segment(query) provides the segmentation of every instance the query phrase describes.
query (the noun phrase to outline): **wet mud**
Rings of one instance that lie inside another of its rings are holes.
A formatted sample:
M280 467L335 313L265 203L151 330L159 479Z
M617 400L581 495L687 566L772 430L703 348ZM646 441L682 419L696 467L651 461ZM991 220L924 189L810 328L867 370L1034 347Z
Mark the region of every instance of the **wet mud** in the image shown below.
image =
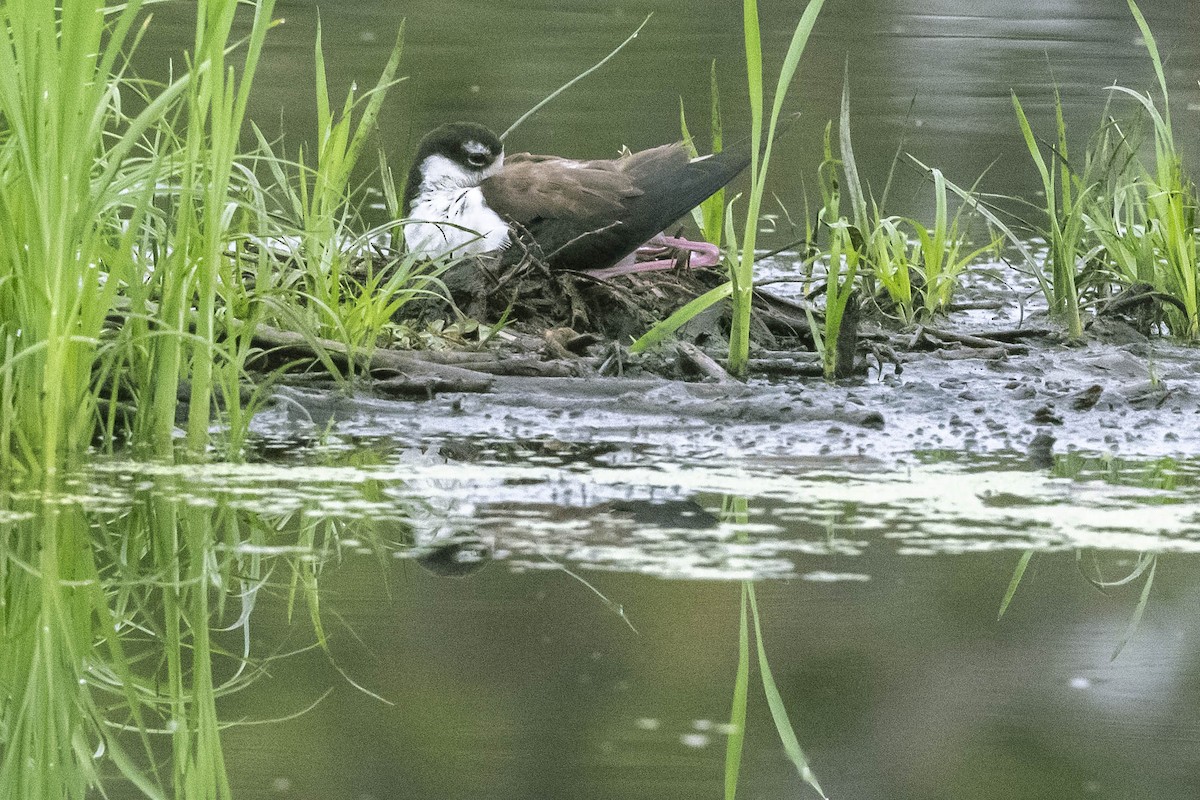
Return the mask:
M1117 317L1097 319L1082 342L1072 343L1036 308L1036 301L986 277L970 279L959 300L969 310L953 314L928 335L919 330L901 331L866 319L860 327L861 375L832 384L816 377L759 373L746 383L712 378L675 380L649 375L632 360L624 377L601 373L603 354L580 358L577 374L494 374L487 391L426 393L422 399L395 399L370 390L353 395L299 385L280 389L272 405L255 420L255 431L266 438L301 438L335 424L338 434L355 437L384 437L423 446L466 437L582 445L630 445L661 450L683 460L715 456L833 458L891 463L932 451L1025 454L1032 468L1044 467L1056 453L1075 451L1149 457L1194 454L1200 447L1200 360L1195 349L1159 336L1146 336ZM920 339L934 349L908 348L887 358L871 357L871 349ZM973 340L1001 330L1009 341ZM554 361L547 354L525 354L532 363ZM1011 341L1014 329L1037 334ZM604 347L589 343L592 354Z

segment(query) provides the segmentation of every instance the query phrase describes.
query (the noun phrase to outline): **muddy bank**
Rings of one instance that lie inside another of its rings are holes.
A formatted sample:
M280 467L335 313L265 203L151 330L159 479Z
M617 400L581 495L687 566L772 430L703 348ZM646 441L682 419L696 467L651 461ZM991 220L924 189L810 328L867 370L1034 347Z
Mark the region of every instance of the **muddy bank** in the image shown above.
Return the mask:
M926 333L890 330L868 319L860 326L860 376L831 385L823 380L761 370L747 383L694 376L692 381L628 376L640 370L631 362L624 377L611 375L614 355L594 342L584 341L582 355L570 353L571 340L523 335L518 353L413 354L476 370L503 361L507 366L470 391L414 392L419 399L394 399L398 392L385 382L355 397L323 388L286 387L254 422L254 432L265 439L302 443L334 422L340 436L379 438L420 445L476 438L657 449L683 459L729 454L735 457L828 457L893 461L928 451L1027 452L1032 466L1043 465L1049 455L1074 450L1130 456L1189 455L1200 451L1200 361L1197 350L1158 336L1146 337L1118 319L1101 319L1089 329L1085 342L1072 345L1047 321L1030 289L981 271L968 277L958 299L965 308ZM1007 341L970 342L970 334L1037 330L1037 335ZM882 358L870 352L882 343L919 338L926 342ZM814 357L795 350L790 359L801 365Z
M254 432L271 439L320 434L333 419L337 435L351 437L381 437L419 444L472 437L613 444L662 449L684 458L728 453L734 456L824 456L892 460L925 450L1022 451L1046 446L1039 434L1054 437L1054 451L1080 450L1136 456L1183 455L1200 451L1200 364L1195 350L1161 341L1093 341L1078 347L1035 340L1026 354L948 359L938 352L906 354L901 374L886 364L882 373L832 386L819 379L712 384L653 379L496 377L489 393L447 393L420 402L299 388L281 388L276 401L254 421Z

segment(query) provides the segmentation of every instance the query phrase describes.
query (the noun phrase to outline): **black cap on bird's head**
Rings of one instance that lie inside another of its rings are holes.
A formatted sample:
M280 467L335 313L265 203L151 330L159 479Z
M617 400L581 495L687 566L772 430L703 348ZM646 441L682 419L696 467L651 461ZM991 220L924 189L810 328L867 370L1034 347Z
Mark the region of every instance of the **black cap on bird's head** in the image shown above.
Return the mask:
M423 137L414 156L406 187L404 208L406 213L424 181L443 179L456 181L465 185L476 185L503 163L503 144L497 135L486 126L468 122L455 122L441 125Z

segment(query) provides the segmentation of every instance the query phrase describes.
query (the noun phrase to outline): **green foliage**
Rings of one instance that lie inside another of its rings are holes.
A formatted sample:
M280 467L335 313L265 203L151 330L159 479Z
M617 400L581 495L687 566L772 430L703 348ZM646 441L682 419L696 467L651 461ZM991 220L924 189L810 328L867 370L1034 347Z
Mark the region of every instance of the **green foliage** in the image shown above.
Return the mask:
M719 247L722 242L725 212L725 191L723 187L703 202L693 213L697 225L700 229L704 240ZM710 78L710 121L709 125L712 153L723 152L723 128L716 69L716 60L711 63ZM680 123L683 140L693 158L700 156L686 121L682 97L680 103Z
M101 3L70 2L60 11L50 2L9 2L0 7L0 221L0 350L5 355L0 371L5 419L0 442L0 470L29 469L46 475L50 483L62 462L86 450L98 412L91 386L91 369L106 316L114 305L118 283L104 273L101 257L105 243L118 235L124 199L119 171L148 128L157 123L187 85L186 79L171 85L133 120L122 117L116 83L129 64L121 55L142 3L136 0L122 7L106 27Z
M1023 137L1041 178L1045 200L1036 232L1048 243L1049 255L1044 267L1029 251L1019 236L969 199L1020 250L1026 267L1037 279L1052 312L1065 321L1072 336L1081 336L1080 296L1086 291L1106 293L1110 282L1122 284L1147 283L1179 304L1166 309L1167 326L1172 333L1193 340L1200 338L1200 265L1197 261L1197 196L1194 182L1187 176L1174 140L1165 75L1155 39L1134 0L1127 2L1146 44L1158 80L1162 109L1152 95L1120 86L1110 87L1113 95L1131 97L1150 124L1153 137L1153 162L1145 165L1138 137L1141 121L1122 124L1109 115L1112 97L1105 108L1104 118L1081 163L1071 161L1061 99L1055 90L1056 136L1048 160L1016 94L1012 100ZM963 190L948 184L952 191L965 196Z
M764 114L761 36L756 0L746 0L743 4L743 25L751 116L751 155L749 200L739 247L731 220L735 198L726 205L722 216L726 239L729 244L730 280L728 285L710 291L688 304L635 342L633 351L637 352L661 341L687 321L715 303L728 297L732 298L732 317L729 352L729 371L738 376L745 376L749 355L749 334L753 295L755 247L767 173L782 106L788 89L798 69L799 61L825 0L810 0L795 29L780 70L769 121ZM716 226L715 207L709 207L704 216L705 236L713 236L712 228ZM714 72L712 82L714 133L719 125L719 110Z
M1084 237L1085 229L1083 216L1087 190L1080 191L1072 202L1071 179L1067 157L1066 133L1060 98L1056 87L1057 131L1057 149L1048 165L1043 157L1039 145L1016 93L1012 93L1012 102L1028 149L1041 177L1045 199L1045 225L1039 230L1049 246L1048 270L1040 269L1036 271L1052 313L1067 323L1069 335L1074 339L1083 336L1076 279L1078 264L1085 248Z
M750 653L749 642L749 622L752 618L757 659L764 695L784 751L802 780L816 791L822 798L826 797L800 745L768 660L754 582L742 581L738 649L739 656L730 719L731 732L727 743L725 771L725 800L734 800L739 777L745 738L748 698ZM748 500L739 496L726 496L722 503L722 521L735 526L745 526L749 518ZM745 540L749 537L744 530L736 530L738 540Z
M1197 256L1197 208L1200 204L1195 184L1185 170L1175 142L1165 75L1156 41L1138 6L1131 0L1129 6L1147 47L1158 81L1161 98L1161 111L1153 96L1120 86L1111 87L1114 92L1134 99L1152 124L1154 161L1148 165L1143 162L1137 140L1124 134L1116 121L1107 120L1088 160L1107 167L1102 179L1105 190L1095 195L1085 218L1090 234L1096 238L1095 255L1120 283L1146 282L1176 300L1183 309L1167 309L1167 326L1173 334L1192 340L1200 339L1200 263Z
M824 206L821 219L830 228L830 277L827 296L826 340L824 347L828 353L830 335L834 345L846 304L850 300L853 280L863 266L862 282L869 288L874 281L887 292L901 323L907 325L946 312L964 270L993 243L966 252L964 213L971 209L962 203L953 216L949 214L947 182L940 169L930 169L934 189L935 215L932 230L915 219L884 215L882 208L887 202L887 187L880 202L870 197L860 178L853 150L849 110L849 79L847 74L844 84L839 125L839 158L833 155L829 128L826 132L825 159L818 171ZM842 190L850 197L852 218L839 215L838 206ZM830 370L836 368L836 356L826 364Z
M118 5L77 0L61 5L17 1L0 7L0 243L0 470L42 473L51 487L57 473L98 440L111 448L119 441L131 441L135 451L160 459L176 458L176 411L182 386L189 396L183 443L187 459L204 459L211 450L214 410L224 415L223 453L237 459L259 392L246 393L247 365L259 355L252 343L257 324L268 319L304 322L296 308L312 310L311 331L336 335L358 351L370 349L399 306L433 286L429 272L399 257L377 264L368 248L381 231L360 232L350 181L400 59L400 37L377 85L359 98L352 89L338 114L330 106L319 34L316 46L318 142L312 168L278 158L259 133L260 150L251 156L240 149L250 91L274 10L274 0L247 5L245 39L232 41L237 0L198 1L195 34L184 74L166 86L152 86L128 76L128 57L150 21L136 28L143 2ZM128 117L122 94L138 95L140 112ZM385 192L398 218L396 192L385 176ZM283 243L294 243L292 264L283 265ZM368 267L353 276L346 267L351 259ZM257 173L275 177L279 186L263 186ZM233 49L241 48L242 66L230 64ZM290 226L275 205L294 211Z
M295 162L278 153L259 128L253 125L261 156L273 179L271 194L283 217L276 221L279 236L273 246L285 248L289 261L299 267L298 278L286 287L286 307L279 312L286 316L288 325L306 331L314 341L323 337L347 344L354 355L367 356L392 318L411 299L431 292L434 276L447 265L427 265L412 255L377 258L373 242L391 227L362 232L361 216L353 202L357 192L351 183L369 134L373 131L388 90L399 82L395 77L401 56L404 28L401 24L393 50L375 86L360 97L352 87L336 115L329 97L320 24L314 52L318 135L315 159L302 147ZM398 193L381 155L381 175L390 218L400 218ZM358 359L349 358L350 370Z
M730 272L732 288L733 312L730 337L729 368L734 375L744 375L749 357L749 332L753 293L755 252L761 205L779 118L787 91L797 72L799 61L825 0L810 0L795 29L783 60L775 90L769 120L765 120L761 39L757 0L746 0L743 4L743 28L747 68L751 121L751 160L748 204L740 249L732 260Z

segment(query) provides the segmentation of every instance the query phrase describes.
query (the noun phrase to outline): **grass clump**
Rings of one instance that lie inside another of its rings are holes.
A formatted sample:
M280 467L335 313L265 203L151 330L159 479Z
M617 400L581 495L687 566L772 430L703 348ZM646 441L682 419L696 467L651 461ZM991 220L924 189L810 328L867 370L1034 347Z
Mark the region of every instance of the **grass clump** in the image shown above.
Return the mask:
M1094 148L1093 160L1109 165L1103 190L1095 195L1086 215L1087 228L1096 241L1096 257L1121 284L1146 283L1176 301L1166 311L1167 328L1173 334L1192 341L1200 340L1200 263L1197 259L1197 208L1200 204L1195 184L1184 168L1175 140L1168 93L1162 61L1154 36L1135 2L1127 0L1154 66L1161 99L1161 109L1152 94L1114 85L1111 91L1134 99L1151 123L1153 160L1146 164L1136 137L1122 133L1122 126L1108 118Z
M363 232L351 179L399 63L400 37L376 86L359 98L352 89L338 114L330 104L319 32L316 45L318 145L293 163L278 155L258 130L259 149L245 153L241 144L250 93L274 10L274 1L202 0L196 4L195 34L184 73L163 87L132 78L129 57L149 25L142 0L116 6L93 0L72 0L61 5L15 1L0 11L0 281L0 469L52 476L96 444L132 443L134 451L157 459L204 459L212 454L215 413L223 415L222 452L237 459L259 394L245 392L250 368L261 355L253 341L258 326L268 321L341 341L357 354L369 351L401 305L427 289L430 276L415 260L376 254L370 244L388 233L382 229ZM244 6L248 35L235 43L232 24ZM397 192L384 169L384 194L398 218ZM186 420L175 419L181 391L187 395ZM230 66L231 52L240 47L241 67ZM351 274L351 262L366 268Z
M0 411L5 421L0 431L0 470L25 469L53 476L62 461L87 449L99 412L92 384L92 370L106 316L113 309L121 277L105 270L103 254L122 229L122 214L128 207L125 167L147 130L159 123L190 84L185 78L168 87L134 119L123 117L119 86L129 64L121 51L135 41L134 26L142 2L134 0L106 19L104 4L68 1L59 11L52 2L6 2L0 9L0 261ZM146 208L144 197L132 207L135 215Z
M439 267L422 263L416 257L397 255L379 244L392 232L390 224L363 231L362 217L354 201L362 189L351 184L368 138L375 128L387 91L401 81L395 77L402 51L404 25L400 27L393 50L375 86L360 97L352 87L337 114L333 109L328 90L320 24L314 50L318 140L313 153L302 147L294 163L280 154L257 126L253 126L259 145L259 162L267 167L273 180L270 191L280 212L277 222L279 237L272 245L297 267L285 289L285 302L278 310L289 326L310 332L314 338L331 339L349 346L348 369L352 371L362 356L367 358L393 317L407 301L424 294ZM389 219L400 219L399 195L381 155L380 172ZM338 370L331 362L327 367L336 375Z
M1167 301L1164 320L1170 333L1192 341L1200 339L1200 265L1197 261L1197 193L1176 146L1164 70L1155 38L1135 1L1126 0L1151 57L1162 103L1150 93L1112 85L1103 120L1081 160L1071 158L1061 98L1055 89L1056 130L1054 140L1047 145L1037 137L1015 92L1011 98L1022 135L1040 176L1045 202L1036 209L1041 219L1030 226L1034 234L1046 242L1048 253L1044 263L1030 250L1022 235L1015 232L962 188L949 186L991 221L1020 252L1026 269L1036 278L1052 313L1064 322L1072 339L1083 335L1082 300L1086 295L1107 296L1115 285L1128 287L1143 283ZM1135 100L1142 117L1122 123L1110 115L1113 99L1123 95ZM1141 138L1147 119L1153 140L1151 147L1144 147ZM1147 162L1145 150L1154 154Z
M961 205L952 217L949 212L948 182L940 170L930 168L935 200L935 216L932 229L913 218L885 214L881 209L886 205L899 151L879 201L862 182L854 153L850 122L849 77L847 73L843 88L838 130L838 154L834 154L831 123L825 128L824 159L817 172L823 203L818 219L828 232L829 242L822 259L826 262L824 324L816 340L823 357L826 377L832 379L850 365L839 365L839 336L856 291L874 297L876 285L884 290L891 305L889 310L905 327L947 312L963 271L992 244L968 251L965 238L967 204ZM841 211L843 196L849 200L849 216Z

